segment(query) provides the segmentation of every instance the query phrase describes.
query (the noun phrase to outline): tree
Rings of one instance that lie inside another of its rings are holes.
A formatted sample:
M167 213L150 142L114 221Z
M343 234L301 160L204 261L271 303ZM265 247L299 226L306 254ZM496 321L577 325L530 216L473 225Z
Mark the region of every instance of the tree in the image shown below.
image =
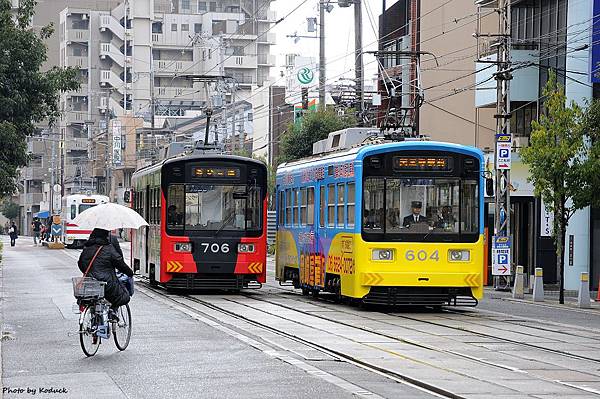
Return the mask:
M0 208L0 213L2 213L7 219L12 220L16 219L19 214L19 205L9 200L5 200L2 204Z
M35 0L21 0L15 14L11 13L11 0L0 0L0 66L0 197L11 195L17 191L16 183L18 176L18 168L26 165L28 160L26 137L34 132L35 124L46 120L52 125L60 115L58 102L60 92L78 89L79 84L76 78L78 70L71 68L63 69L56 67L42 73L41 68L46 59L47 46L43 43L53 32L52 25L44 27L37 32L29 27L34 13Z
M600 104L594 101L585 111L574 102L567 106L564 90L556 81L556 75L552 72L543 92L545 99L545 114L541 115L538 121L533 121L530 146L522 149L520 154L523 161L530 169L530 180L534 185L535 195L542 198L548 209L554 212L553 235L557 257L560 289L559 302L564 304L564 260L566 228L572 215L578 210L591 205L600 204L600 196L596 195L600 180L600 125Z
M291 124L287 131L283 136L280 146L281 155L279 159L280 162L288 162L312 155L312 147L313 143L326 138L330 132L354 126L356 125L356 121L353 115L338 116L333 110L328 109L324 111L311 112L304 115L301 121Z

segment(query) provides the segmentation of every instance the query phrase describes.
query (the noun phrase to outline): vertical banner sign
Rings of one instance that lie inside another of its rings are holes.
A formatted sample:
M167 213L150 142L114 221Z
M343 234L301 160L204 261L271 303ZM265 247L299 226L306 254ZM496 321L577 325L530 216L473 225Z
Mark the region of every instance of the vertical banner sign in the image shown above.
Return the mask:
M574 235L569 235L569 244L568 242L569 255L568 260L569 258L569 266L573 266L574 264Z
M541 207L541 217L540 236L545 237L551 237L553 234L553 230L554 216L553 212L546 209L545 205L542 200Z
M122 165L122 148L121 144L122 136L122 126L120 120L111 120L112 128L112 138L113 136L112 145L113 143L112 150L112 159L114 165Z
M593 9L592 13L593 17L591 48L591 69L590 74L592 83L600 83L600 0L594 0Z
M492 255L492 274L502 276L511 276L511 256L510 252L511 244L509 237L503 237L493 236Z

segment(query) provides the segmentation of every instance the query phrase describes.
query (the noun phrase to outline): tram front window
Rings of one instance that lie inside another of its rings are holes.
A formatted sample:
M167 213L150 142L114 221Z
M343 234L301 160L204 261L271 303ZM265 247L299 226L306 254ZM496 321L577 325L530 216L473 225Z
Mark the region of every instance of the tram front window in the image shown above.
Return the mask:
M261 207L259 189L251 186L228 185L186 184L185 189L185 230L213 230L235 231L254 230L260 228L260 211Z
M468 233L477 234L479 225L478 190L477 181L454 178L381 178L366 178L364 189L363 230L367 233L384 233L390 237L418 239L425 236L434 240L436 235L457 236Z

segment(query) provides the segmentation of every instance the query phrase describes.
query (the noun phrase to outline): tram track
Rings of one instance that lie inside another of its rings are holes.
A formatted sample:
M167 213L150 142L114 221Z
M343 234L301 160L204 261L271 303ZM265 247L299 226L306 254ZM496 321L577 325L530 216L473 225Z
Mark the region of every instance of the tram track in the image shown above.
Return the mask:
M160 288L155 288L144 282L142 288L187 310L199 314L205 318L222 325L224 322L217 319L209 313L188 304L183 300L186 300L202 306L213 311L218 312L269 332L273 334L296 342L339 360L376 374L391 380L439 398L466 399L465 397L428 383L372 364L352 356L295 335L253 319L244 316L207 301L188 295L168 295L165 291ZM373 393L368 393L364 396L371 398L378 397L378 395ZM243 334L247 336L255 334L244 332ZM240 339L239 332L235 336Z
M574 354L559 350L547 348L542 346L509 339L503 336L502 341L508 343L555 354L575 359L587 361L600 364L600 359ZM481 337L493 339L498 339L497 336L473 330L430 321L390 312L386 312L385 314L390 316L409 320L462 332L473 334ZM335 300L326 298L323 295L317 298L305 299L301 296L297 295L299 299L305 303L313 304L325 301L336 304ZM560 332L561 335L590 339L590 337L576 334ZM443 313L452 313L464 315L466 313L451 309L444 309ZM289 293L293 291L270 285L267 288L274 288ZM556 331L548 328L535 327L540 330L557 333ZM529 337L538 337L535 335L522 332L517 333ZM512 325L522 327L529 327L521 324L509 322ZM379 321L377 322L389 324L391 327L396 324ZM418 332L423 332L409 327L404 327ZM516 332L509 330L503 330L512 333ZM566 341L560 341L564 343L569 343ZM468 317L475 317L473 314ZM323 308L330 309L328 306ZM485 317L490 320L493 318ZM274 294L280 296L282 294ZM316 317L320 316L312 314Z

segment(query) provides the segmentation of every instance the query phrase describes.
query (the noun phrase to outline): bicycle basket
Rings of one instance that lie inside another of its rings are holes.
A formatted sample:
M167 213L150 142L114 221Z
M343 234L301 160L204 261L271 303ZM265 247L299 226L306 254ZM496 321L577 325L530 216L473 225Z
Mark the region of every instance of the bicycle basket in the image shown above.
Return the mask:
M106 283L89 277L72 277L74 296L79 299L88 298L104 298L104 291Z

